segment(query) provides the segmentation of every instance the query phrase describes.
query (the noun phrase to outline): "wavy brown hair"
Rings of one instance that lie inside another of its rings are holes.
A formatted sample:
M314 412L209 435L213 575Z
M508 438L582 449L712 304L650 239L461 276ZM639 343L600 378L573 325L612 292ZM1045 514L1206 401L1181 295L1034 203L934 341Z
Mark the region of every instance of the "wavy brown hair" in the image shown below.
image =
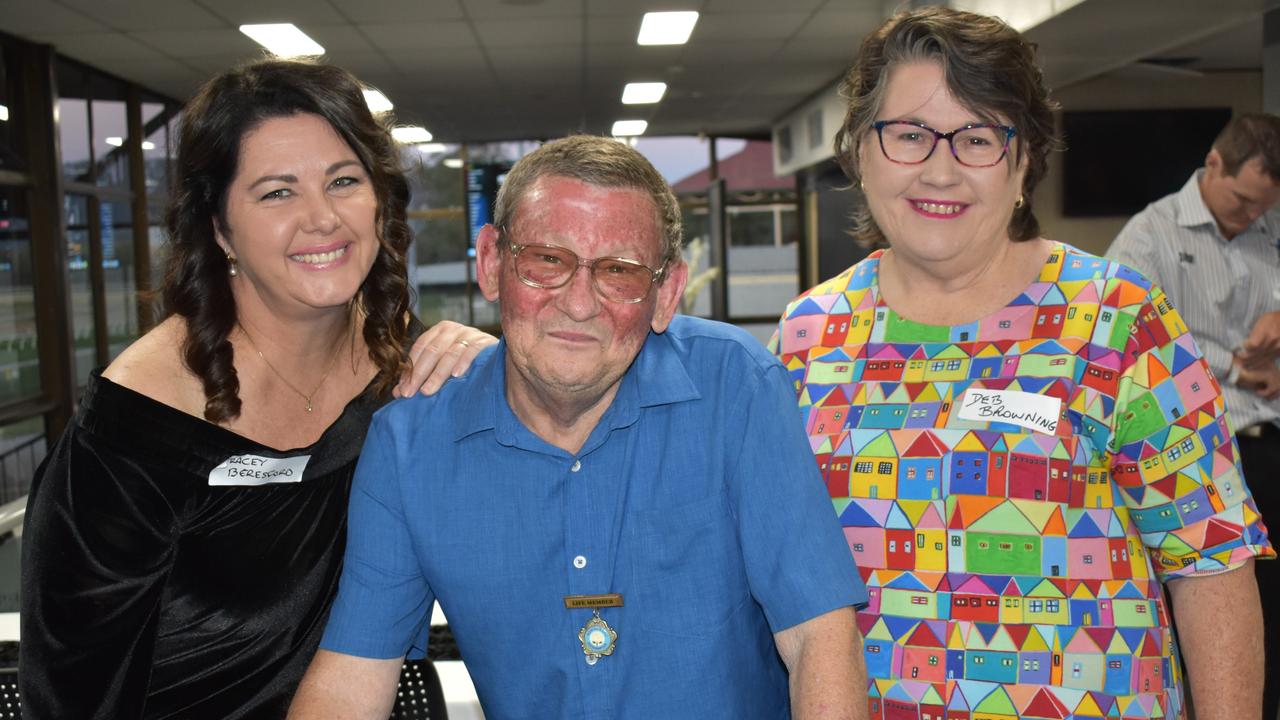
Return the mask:
M835 156L848 177L856 184L861 180L857 159L860 144L867 138L881 108L891 71L899 64L923 61L940 63L948 90L958 102L986 122L1011 123L1016 129L1013 158L1027 163L1022 190L1024 204L1014 210L1008 229L1011 240L1020 241L1039 237L1040 227L1032 206L1033 191L1046 173L1048 153L1062 146L1055 131L1053 112L1057 107L1044 84L1042 72L1035 60L1035 46L1009 25L994 17L942 7L931 7L897 13L864 39L855 62L844 78L841 90L847 101L847 114L835 138ZM869 245L882 245L886 240L865 206L855 214L855 235Z
M318 63L270 59L241 66L209 80L183 110L167 225L171 249L161 296L166 313L184 317L188 329L181 352L185 364L202 382L206 399L204 418L219 423L240 415L241 403L230 334L237 322L237 310L229 279L227 258L215 240L215 223L227 228L225 213L227 190L236 174L241 144L246 135L269 119L307 113L322 117L353 150L369 175L377 200L376 228L380 249L355 298L356 309L364 315L363 338L378 373L373 386L378 395L386 395L407 364L403 352L409 306L406 255L412 235L405 218L410 189L400 164L399 150L386 125L373 117L364 99L362 84L346 70Z

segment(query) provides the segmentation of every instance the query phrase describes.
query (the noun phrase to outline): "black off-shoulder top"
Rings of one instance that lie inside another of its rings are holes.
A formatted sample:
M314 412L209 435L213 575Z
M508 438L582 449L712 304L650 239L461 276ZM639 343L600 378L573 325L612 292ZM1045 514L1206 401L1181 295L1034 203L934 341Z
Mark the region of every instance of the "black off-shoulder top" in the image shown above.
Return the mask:
M20 678L25 716L35 718L219 718L281 718L317 646L338 581L345 541L347 499L354 468L373 412L382 404L368 391L353 399L318 441L305 448L280 452L160 403L95 374L90 379L79 412L37 472L31 489L23 536ZM211 485L211 477L226 482L269 482L259 485Z

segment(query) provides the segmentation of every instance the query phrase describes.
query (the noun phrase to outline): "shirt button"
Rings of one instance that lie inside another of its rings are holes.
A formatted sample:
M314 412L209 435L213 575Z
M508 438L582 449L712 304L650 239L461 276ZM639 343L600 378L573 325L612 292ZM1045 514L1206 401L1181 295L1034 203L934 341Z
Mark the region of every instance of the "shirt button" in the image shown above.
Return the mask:
M575 461L571 467L570 470L575 473L581 469L581 463L579 460L575 460Z
M582 569L586 567L587 561L585 557L581 555L577 555L573 560L574 567L578 569Z

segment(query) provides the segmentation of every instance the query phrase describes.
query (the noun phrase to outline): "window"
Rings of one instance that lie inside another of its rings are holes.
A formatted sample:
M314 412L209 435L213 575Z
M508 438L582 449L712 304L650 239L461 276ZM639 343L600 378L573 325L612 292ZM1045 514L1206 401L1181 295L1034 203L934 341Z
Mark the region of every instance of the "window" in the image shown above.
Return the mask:
M916 467L913 465L907 468L907 479L916 479Z
M888 475L893 473L894 468L892 462L880 462L878 466L878 474L884 475Z
M927 605L928 601L927 596L919 595L913 595L911 599L911 603L915 605Z
M958 607L968 607L968 599L961 597L955 597L954 600L954 605Z
M896 540L888 540L888 552L893 553L897 551L897 544Z
M1103 322L1107 322L1111 321L1112 317L1112 313L1109 311L1103 311L1101 314L1101 319Z
M1046 607L1047 611L1051 613L1057 613L1060 609L1060 601L1058 600L1051 599L1046 601Z
M1123 665L1121 661L1117 660L1112 660L1108 662L1108 667L1112 669L1121 669Z
M946 369L952 371L959 370L961 366L961 361L957 359L948 361Z
M864 552L864 547L863 543L856 543L852 545L855 552Z
M1038 613L1043 611L1043 601L1034 599L1028 601L1028 610L1034 613Z
M980 655L975 655L973 659L974 659L974 664L980 665L985 663L985 658Z
M1083 564L1088 565L1093 565L1093 554L1084 554L1082 557Z
M1007 329L1011 327L1011 320L1001 320L998 324L999 328L1003 329Z
M930 364L930 371L942 371L946 364L942 361L936 361L931 363Z
M870 461L857 461L854 466L854 472L856 473L867 474L872 472L874 465L874 463Z
M950 543L952 547L961 547L961 539L959 535L952 535L950 538Z
M1179 447L1184 452L1192 452L1195 446L1193 438L1188 437L1188 438L1183 440Z
M933 666L938 666L938 657L934 655L930 655L928 658L928 665Z
M909 540L903 542L903 553L911 553L913 548L913 543Z

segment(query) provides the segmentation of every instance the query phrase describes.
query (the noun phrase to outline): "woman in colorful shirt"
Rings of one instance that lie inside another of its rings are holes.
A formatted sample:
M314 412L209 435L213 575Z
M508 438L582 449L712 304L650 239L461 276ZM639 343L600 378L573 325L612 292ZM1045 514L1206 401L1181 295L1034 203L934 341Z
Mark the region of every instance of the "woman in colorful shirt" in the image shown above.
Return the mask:
M942 7L897 14L866 39L845 83L849 111L836 141L838 159L866 197L860 237L888 247L801 296L786 309L774 347L795 377L811 443L872 599L859 618L866 645L871 717L1180 717L1185 711L1179 643L1201 719L1258 717L1262 679L1259 599L1250 564L1274 553L1242 477L1219 386L1164 292L1130 269L1041 237L1030 200L1055 143L1052 107L1029 42L999 20Z

